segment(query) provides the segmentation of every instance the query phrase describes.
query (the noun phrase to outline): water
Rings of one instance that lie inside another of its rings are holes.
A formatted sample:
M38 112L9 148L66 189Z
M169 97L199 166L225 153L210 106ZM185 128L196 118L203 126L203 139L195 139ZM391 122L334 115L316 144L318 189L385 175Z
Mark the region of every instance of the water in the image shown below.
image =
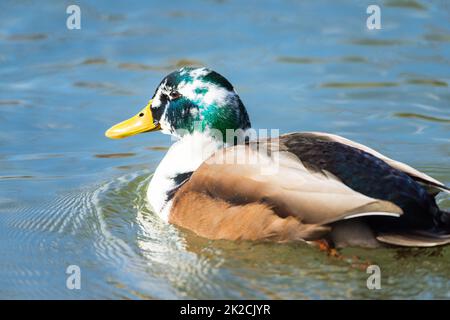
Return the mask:
M279 128L281 132L312 130L336 133L366 144L424 171L445 183L450 184L450 4L446 1L393 0L377 1L382 11L382 30L370 31L365 28L366 7L374 1L312 1L308 2L288 1L172 1L168 2L130 1L121 3L78 1L82 11L82 30L67 30L65 26L69 1L3 1L0 6L0 211L0 298L291 298L296 299L341 298L450 298L450 247L424 250L411 249L343 250L345 259L336 259L304 245L256 244L206 240L162 222L145 205L145 191L152 174L170 143L170 138L158 133L146 134L119 141L107 140L103 134L109 126L134 114L143 107L164 75L182 65L206 65L222 73L234 84L248 109L254 128ZM358 256L362 262L379 264L382 272L382 290L367 290L365 269L354 263L353 256ZM74 264L82 268L81 290L67 290L66 285L66 267ZM439 200L441 207L450 208L450 199L441 194Z

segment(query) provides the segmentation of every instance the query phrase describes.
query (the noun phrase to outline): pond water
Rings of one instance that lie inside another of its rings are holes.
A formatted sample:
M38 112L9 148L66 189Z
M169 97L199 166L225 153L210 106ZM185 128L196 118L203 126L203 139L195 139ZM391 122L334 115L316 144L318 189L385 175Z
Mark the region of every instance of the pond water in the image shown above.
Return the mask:
M248 110L254 128L279 128L281 133L299 130L324 131L339 134L370 146L389 156L409 164L448 184L450 179L450 3L444 0L330 1L129 1L113 4L109 1L76 1L81 9L81 30L67 30L66 23L68 1L23 1L2 0L0 6L0 211L0 297L41 299L116 298L278 298L307 299L330 298L450 298L450 247L433 249L344 249L342 255L380 265L382 290L367 290L367 271L351 262L353 258L336 259L305 245L209 241L160 221L146 206L145 191L152 174L171 142L169 136L153 133L116 141L105 138L103 133L109 126L134 114L144 106L163 77L171 71L185 65L205 65L225 75L235 86ZM382 30L366 29L366 7L374 2L381 6ZM77 264L81 270L81 291L66 288L66 267ZM440 206L450 208L449 196L439 195Z

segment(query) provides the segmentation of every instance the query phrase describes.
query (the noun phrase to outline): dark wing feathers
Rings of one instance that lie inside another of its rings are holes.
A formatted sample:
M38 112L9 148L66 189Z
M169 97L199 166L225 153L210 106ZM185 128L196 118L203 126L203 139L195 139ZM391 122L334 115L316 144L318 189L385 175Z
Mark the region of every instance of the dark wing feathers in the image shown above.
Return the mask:
M424 187L407 174L393 167L379 158L367 152L333 140L325 136L320 136L310 133L295 133L279 137L281 145L288 151L296 155L303 164L310 170L330 172L352 189L367 196L374 198L392 202L399 206L405 213L399 221L399 225L411 227L430 228L434 225L431 215L437 208L433 198L429 195ZM383 220L387 218L376 218Z
M417 170L410 166L404 163L391 159L380 153L366 146L340 136L332 134L320 132L303 132L302 135L314 137L321 140L337 142L366 152L382 160L394 168L399 170L410 176L410 177L424 186L429 194L433 196L437 194L442 191L449 192L450 194L450 188L446 187L443 183L437 180L422 172Z

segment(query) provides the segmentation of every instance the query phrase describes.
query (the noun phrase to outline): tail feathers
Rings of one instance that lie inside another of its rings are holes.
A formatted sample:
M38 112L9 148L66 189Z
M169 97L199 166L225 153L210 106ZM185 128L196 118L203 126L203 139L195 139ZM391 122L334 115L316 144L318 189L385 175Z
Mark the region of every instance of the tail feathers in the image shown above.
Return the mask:
M437 186L437 189L443 192L450 194L450 188L446 186L442 185L441 186Z
M377 234L376 239L381 242L386 244L407 247L432 247L450 244L450 212L442 210L437 207L433 208L432 214L434 223L434 227L427 229L406 229L381 232Z
M450 244L450 212L440 209L436 206L433 213L434 227L426 230L412 230L395 232L379 233L376 238L379 241L386 244L407 247L435 247Z
M449 234L450 236L450 212L440 209L436 208L438 209L434 215L434 222L436 229L434 230L436 234Z
M433 247L445 245L450 243L450 234L445 235L441 235L424 232L417 232L413 233L382 233L376 236L376 239L381 242L386 244L405 247Z
M450 213L449 211L441 210L440 208L440 219L444 226L447 226L450 233Z

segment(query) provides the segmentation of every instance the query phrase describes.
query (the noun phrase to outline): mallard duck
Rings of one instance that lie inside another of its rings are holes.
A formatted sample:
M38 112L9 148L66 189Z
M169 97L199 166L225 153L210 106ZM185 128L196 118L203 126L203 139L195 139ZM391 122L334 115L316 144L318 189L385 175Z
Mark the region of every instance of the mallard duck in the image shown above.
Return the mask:
M449 188L435 179L403 163L393 160L366 146L333 134L317 132L296 132L273 137L255 137L246 108L230 82L220 74L207 68L191 68L185 67L168 75L162 80L148 104L135 116L110 128L105 134L109 138L118 139L145 132L159 131L177 138L157 168L148 187L148 203L162 219L210 239L244 240L303 241L310 243L325 241L328 245L337 247L352 246L376 247L383 245L428 247L450 243L450 214L437 206L435 197L440 191L449 192Z

